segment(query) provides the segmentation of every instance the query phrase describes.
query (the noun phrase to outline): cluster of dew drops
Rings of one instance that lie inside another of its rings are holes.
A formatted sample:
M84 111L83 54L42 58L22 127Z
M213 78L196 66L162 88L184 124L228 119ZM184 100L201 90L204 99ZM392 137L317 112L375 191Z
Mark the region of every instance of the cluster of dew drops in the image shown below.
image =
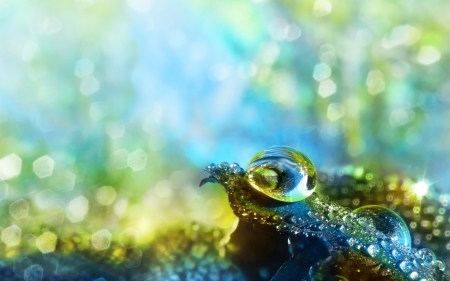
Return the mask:
M277 230L314 237L320 237L327 241L333 249L345 251L347 249L352 248L366 255L385 263L393 264L411 280L433 280L435 271L445 271L445 263L437 259L433 251L427 248L413 249L409 243L406 247L400 236L410 236L409 229L396 229L401 235L386 233L377 228L370 216L358 215L348 208L341 206L334 202L329 203L322 201L317 193L313 193L308 199L313 206L306 216L300 217L293 215L286 218L276 215L270 218L270 222L275 222ZM237 163L229 164L224 162L217 165L211 164L204 169L219 180L226 179L231 175L241 175L244 171ZM246 216L248 210L243 206L236 206L239 213ZM254 219L264 223L266 218L255 213ZM396 220L394 215L384 219L391 220Z
M435 270L445 271L445 263L437 258L432 250L424 248L418 250L404 245L398 236L391 236L380 231L375 225L371 217L354 214L351 209L341 206L334 202L331 203L323 202L315 192L310 199L312 203L313 207L308 213L306 217L300 217L292 216L288 218L279 218L280 223L276 226L278 230L313 237L320 237L326 240L333 249L344 251L350 247L366 255L388 263L393 264L411 280L433 280Z

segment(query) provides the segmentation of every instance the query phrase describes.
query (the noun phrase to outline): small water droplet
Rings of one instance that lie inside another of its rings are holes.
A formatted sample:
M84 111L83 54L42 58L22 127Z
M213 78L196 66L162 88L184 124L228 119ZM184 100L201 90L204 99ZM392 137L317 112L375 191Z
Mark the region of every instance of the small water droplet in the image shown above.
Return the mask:
M352 246L356 244L357 242L358 241L354 238L352 237L347 240L347 241L350 247L351 246Z
M419 250L415 254L416 257L422 260L421 264L422 264L427 267L432 267L435 265L436 261L436 257L433 251L429 249L425 248L423 248Z
M414 271L412 272L411 272L410 276L412 280L416 280L420 277L419 276L418 272Z
M209 172L210 172L216 169L216 165L213 163L212 163L206 167L205 168L206 171Z
M408 260L403 260L405 261L400 262L399 267L403 272L407 273L413 270L414 268L415 270L415 267L412 262Z
M442 260L438 259L437 261L436 259L436 266L440 271L444 271L446 267L446 265Z
M368 252L370 256L374 257L377 256L380 250L380 248L377 244L373 244L371 245L367 248L367 252Z
M232 163L230 166L231 172L235 174L241 174L245 171L236 163Z
M392 246L391 242L387 239L383 240L382 239L381 243L380 243L384 250L385 249L386 251L390 251L392 247Z
M403 256L401 252L397 249L393 249L391 253L393 257L397 260L402 260L403 258Z

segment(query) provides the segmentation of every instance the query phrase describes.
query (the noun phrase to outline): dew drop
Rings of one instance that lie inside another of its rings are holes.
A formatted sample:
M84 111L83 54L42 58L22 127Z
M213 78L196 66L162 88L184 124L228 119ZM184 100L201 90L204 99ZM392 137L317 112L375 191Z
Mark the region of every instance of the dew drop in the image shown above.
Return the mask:
M427 267L432 267L435 265L436 261L436 257L433 251L429 249L425 248L422 248L415 253L415 256L423 261L423 265Z
M317 175L315 167L307 157L297 150L293 148L285 146L274 146L258 153L251 161L249 165L245 176L250 185L258 191L276 200L286 202L297 202L303 200L313 194L317 181Z
M411 247L411 236L408 228L406 224L402 218L393 211L387 208L375 205L370 205L361 207L353 211L353 213L361 217L367 217L372 219L374 228L378 231L389 237L393 240L398 242L403 245L407 247Z
M358 241L354 238L352 237L347 240L347 241L350 247L351 246L352 246L356 244L357 242Z
M392 246L393 246L389 240L385 239L386 240L382 240L381 243L380 243L384 250L385 249L387 251L391 250Z
M414 268L415 270L415 267L412 262L408 260L403 260L405 261L400 262L399 267L402 271L406 273L411 272Z
M367 252L368 252L370 256L374 257L377 256L380 250L380 248L377 244L373 244L371 245L367 248Z
M395 249L393 249L392 252L391 251L393 257L397 260L399 260L403 259L403 255L402 254L399 250Z
M420 277L419 276L418 272L414 271L412 272L411 272L410 276L412 280L416 280Z
M440 271L444 271L446 267L446 265L442 260L438 259L437 261L436 259L436 266Z
M245 171L236 163L232 163L230 166L231 172L235 174L241 174Z

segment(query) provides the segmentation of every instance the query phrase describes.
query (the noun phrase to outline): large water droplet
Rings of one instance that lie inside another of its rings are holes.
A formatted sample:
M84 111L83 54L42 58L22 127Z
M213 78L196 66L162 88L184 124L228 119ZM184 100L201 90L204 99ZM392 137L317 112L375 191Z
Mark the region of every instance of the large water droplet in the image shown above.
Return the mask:
M317 176L315 168L311 161L304 155L300 152L290 147L284 146L274 146L260 152L252 159L248 167L246 175L247 180L255 189L276 200L287 202L298 202L310 196L313 192L316 186L317 180Z
M372 219L373 225L376 230L388 236L393 240L398 242L403 245L407 247L411 247L411 236L408 228L406 224L402 218L393 211L387 208L375 205L370 205L361 207L353 211L353 213L361 217L368 217Z

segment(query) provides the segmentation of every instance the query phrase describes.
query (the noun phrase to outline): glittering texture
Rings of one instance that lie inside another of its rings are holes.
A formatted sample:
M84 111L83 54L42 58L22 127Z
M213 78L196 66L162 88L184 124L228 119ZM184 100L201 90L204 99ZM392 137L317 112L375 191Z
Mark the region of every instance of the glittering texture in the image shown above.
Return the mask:
M333 202L328 202L317 193L313 193L308 197L293 203L275 199L265 194L261 194L258 189L254 187L248 174L254 173L251 168L244 175L221 172L227 170L223 165L211 175L220 174L222 184L227 192L231 208L238 217L254 226L288 235L294 238L298 236L317 238L325 244L330 256L326 259L308 249L315 245L310 243L306 248L296 246L301 250L293 254L296 262L286 262L292 265L278 271L277 275L284 276L284 270L309 267L314 263L306 265L304 261L316 257L317 266L311 268L309 273L299 271L297 278L320 278L316 276L339 276L354 280L416 280L420 279L433 280L450 280L444 273L445 268L443 260L437 261L435 252L426 248L411 248L410 233L403 219L392 210L384 207L371 205L353 210ZM339 189L340 181L321 181L321 192L325 197L331 189L340 190L345 188L358 189L345 184ZM285 162L285 151L296 151L287 147L270 147L267 151L280 151L271 155L271 160ZM272 188L286 194L290 192L283 184L275 184ZM370 196L370 185L367 181L365 184L360 183L359 187L365 190L365 195ZM359 175L348 176L356 182L358 176L372 180L374 175L366 176L361 171ZM281 170L276 170L276 175L280 178L290 175ZM254 157L248 167L253 167L253 161L259 161L258 155L265 155L264 151ZM301 161L297 161L291 156L292 161L301 167L306 164ZM353 205L358 205L362 202L352 199ZM410 190L412 185L404 186L404 190ZM389 186L393 191L396 187L390 183ZM337 199L343 199L342 193ZM289 239L289 244L294 244ZM299 168L296 172L301 173Z

